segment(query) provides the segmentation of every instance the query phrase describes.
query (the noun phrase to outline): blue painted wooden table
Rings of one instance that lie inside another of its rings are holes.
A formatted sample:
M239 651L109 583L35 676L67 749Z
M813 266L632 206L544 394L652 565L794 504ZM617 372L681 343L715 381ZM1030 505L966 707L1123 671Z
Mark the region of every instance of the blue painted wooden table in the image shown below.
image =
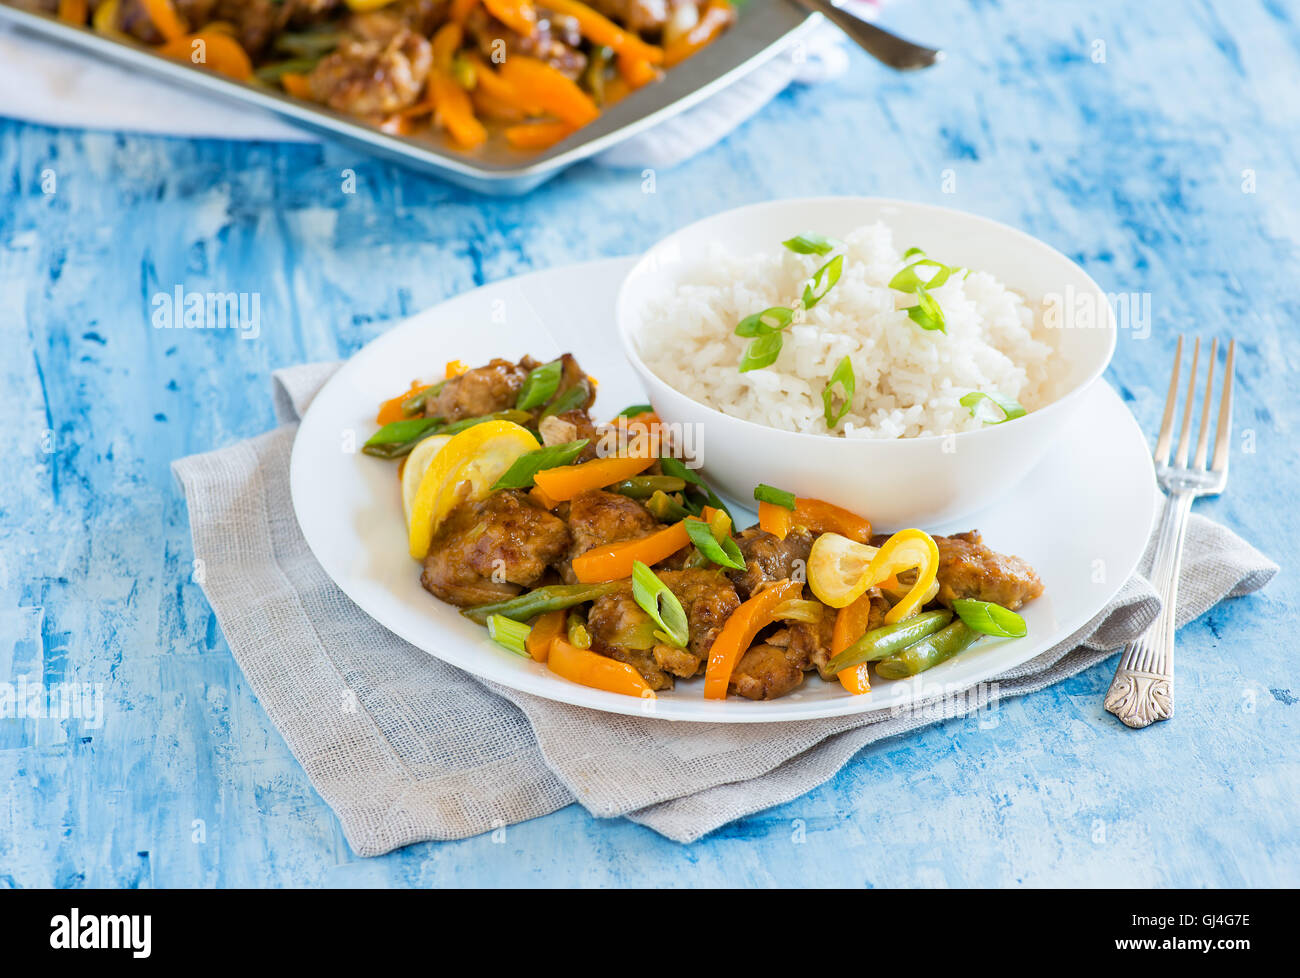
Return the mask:
M1281 0L1015 3L916 0L890 10L891 25L949 48L949 61L929 74L895 76L857 54L840 81L790 91L710 152L657 177L655 194L644 193L641 173L581 165L525 199L484 199L335 147L186 141L0 124L0 446L0 682L100 683L103 719L0 719L0 885L658 885L1297 884L1300 880L1300 711L1294 634L1300 591L1285 567L1296 544L1297 329L1300 23ZM866 750L824 788L683 847L623 821L597 822L575 806L493 837L415 846L381 859L358 860L247 688L191 575L187 517L168 470L171 459L257 434L273 425L267 378L275 366L349 355L392 321L487 280L572 261L635 252L675 227L717 210L778 195L873 193L958 206L1021 226L1077 259L1110 292L1150 294L1150 328L1124 332L1109 377L1152 431L1177 331L1239 337L1238 431L1231 493L1199 506L1274 553L1285 571L1263 594L1219 607L1180 633L1179 716L1134 734L1101 710L1113 661L980 719L952 721ZM190 290L260 292L263 328L257 342L226 333L150 329L149 296L180 283ZM342 193L342 169L357 171L357 193Z

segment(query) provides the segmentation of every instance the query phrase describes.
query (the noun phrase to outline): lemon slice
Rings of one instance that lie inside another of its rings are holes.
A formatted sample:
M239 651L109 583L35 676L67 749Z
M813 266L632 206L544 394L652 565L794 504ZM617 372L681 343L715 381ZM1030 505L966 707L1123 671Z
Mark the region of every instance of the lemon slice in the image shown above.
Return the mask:
M412 557L420 561L427 555L434 533L453 507L460 501L477 501L486 497L494 484L520 456L539 447L537 440L528 430L512 422L498 420L480 423L453 436L436 453L422 475L410 508L409 528L409 550Z
M438 435L426 438L418 443L408 457L402 471L401 486L405 520L409 530L412 507L417 494L421 480L435 456L454 437L449 435Z
M867 571L872 560L878 552L878 548L857 542L835 533L822 533L814 542L809 555L807 568L809 585L817 598L830 607L841 608L848 606L866 591L870 583Z

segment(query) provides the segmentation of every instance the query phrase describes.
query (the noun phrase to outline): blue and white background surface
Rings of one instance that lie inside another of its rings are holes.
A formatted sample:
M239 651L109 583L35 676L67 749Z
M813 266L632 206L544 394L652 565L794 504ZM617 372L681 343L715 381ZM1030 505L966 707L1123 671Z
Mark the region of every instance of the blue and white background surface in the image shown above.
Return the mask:
M1279 0L918 1L888 9L887 26L948 48L948 61L931 72L896 76L855 51L846 75L826 85L794 87L712 150L647 182L641 173L581 165L524 199L485 199L334 146L208 141L83 132L0 120L0 682L85 683L103 691L102 720L0 719L0 886L471 885L1296 885L1300 880L1300 692L1294 632L1300 593L1287 565L1296 543L1297 257L1300 246L1300 12ZM1112 662L983 717L952 721L865 750L825 787L682 848L630 823L597 821L576 807L490 835L359 861L243 682L193 576L184 506L168 472L171 459L249 437L272 426L268 374L280 365L348 356L393 321L473 286L529 270L641 250L663 234L714 211L776 196L872 193L956 206L1020 226L1078 260L1109 292L1150 294L1150 329L1124 331L1109 377L1148 431L1154 431L1177 333L1239 338L1237 432L1229 493L1198 505L1277 558L1284 572L1260 595L1218 607L1180 633L1178 716L1134 734L1101 710ZM152 329L150 296L179 284L188 290L260 293L262 328L255 341L230 332Z

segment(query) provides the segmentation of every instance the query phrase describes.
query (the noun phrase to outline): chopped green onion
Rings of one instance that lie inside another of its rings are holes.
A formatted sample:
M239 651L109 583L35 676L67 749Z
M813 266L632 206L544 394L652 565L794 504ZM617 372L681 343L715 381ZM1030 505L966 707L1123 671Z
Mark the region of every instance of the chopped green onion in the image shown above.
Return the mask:
M520 410L531 410L546 403L555 395L561 379L563 367L563 359L556 359L533 369L526 377L517 397L516 408Z
M1027 635L1027 625L1020 615L998 604L970 599L957 599L952 602L952 608L967 626L977 632L994 636L1018 638Z
M956 269L932 259L925 258L906 266L893 277L888 284L889 288L897 291L912 292L922 286L927 289L937 288L946 282ZM923 281L916 270L921 268L934 268L937 272L927 281Z
M778 358L783 345L783 338L781 332L775 332L758 336L750 341L745 350L739 365L739 372L747 372L758 369L762 369L774 363Z
M850 359L847 355L842 358L822 392L825 420L828 428L833 429L849 411L856 387L856 383ZM842 401L837 410L834 405L835 395L833 388L839 383L842 393Z
M924 330L931 331L937 330L946 333L946 323L942 309L937 301L929 293L924 286L918 286L915 293L919 304L907 308L908 317Z
M798 254L814 254L822 256L827 254L841 243L835 240L814 232L805 232L783 242L784 247Z
M732 518L729 509L697 473L688 467L680 460L669 456L660 458L660 466L664 475L683 479L693 487L695 491L704 496L706 504L728 515L728 519Z
M818 269L812 276L812 280L804 289L802 302L804 309L811 309L819 302L840 279L842 272L844 260L844 255L837 255Z
M646 508L659 522L677 522L692 514L688 509L671 496L661 490L656 490L645 503Z
M920 248L915 246L906 250L903 255L903 258L906 259L914 255L920 255L924 256L925 252Z
M532 627L498 614L491 614L486 621L487 629L490 637L504 648L520 656L529 657L525 644Z
M735 328L735 334L742 337L750 338L757 337L780 331L790 325L793 319L793 311L789 307L777 306L762 311L746 317L739 322Z
M780 506L791 511L796 509L796 497L793 493L765 484L760 483L754 490L754 500L761 502L766 502Z
M698 520L690 519L685 522L688 536L699 551L713 563L721 566L744 571L746 565L745 560L734 540L728 534L720 539L715 537L709 524Z
M555 398L541 413L542 418L555 415L563 414L569 411L583 408L592 398L593 392L590 383L586 378L582 379Z
M510 467L490 488L494 491L500 489L523 489L533 485L535 475L540 471L570 464L580 455L589 442L589 438L576 441L545 447L525 453L515 460Z
M645 563L636 560L632 573L633 595L638 606L650 616L659 627L656 637L677 647L685 647L689 637L689 627L686 615L678 598Z
M1004 417L997 420L986 420L984 424L998 424L1027 415L1027 410L1015 400L997 393L977 392L971 392L960 398L959 403L968 409L972 417L976 415L977 408L981 401L989 401L1002 410Z
M635 404L628 407L619 412L615 417L626 418L633 417L640 414L653 412L653 406L649 404Z

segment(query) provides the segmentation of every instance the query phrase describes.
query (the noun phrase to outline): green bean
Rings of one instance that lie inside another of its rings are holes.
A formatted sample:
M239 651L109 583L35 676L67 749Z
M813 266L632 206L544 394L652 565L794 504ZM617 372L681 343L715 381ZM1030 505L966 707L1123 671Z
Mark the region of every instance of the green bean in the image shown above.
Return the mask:
M596 584L550 585L534 589L507 600L462 609L461 614L483 625L491 614L498 614L516 621L526 621L536 616L558 610L564 610L606 595L619 586L623 582L614 581Z
M288 73L297 74L309 74L319 62L319 58L307 57L286 60L264 65L255 70L255 74L258 79L269 84L278 83L283 75Z
M619 494L636 499L646 499L654 495L657 490L666 493L679 492L685 488L686 483L683 479L667 476L652 476L638 476L627 479L606 487L606 491Z
M423 413L429 399L438 395L448 382L444 380L424 388L402 401L401 408L404 415L408 417Z
M589 381L584 377L575 384L556 395L540 414L539 419L586 407L594 397L594 391Z
M531 416L527 412L511 409L484 416L463 419L449 424L444 423L441 418L408 418L386 425L374 434L362 447L363 453L381 458L394 459L409 454L420 441L435 435L453 435L476 425L493 420L507 420L519 424L531 423Z
M938 631L948 624L953 618L952 611L940 610L920 614L902 621L869 631L829 661L826 668L826 675L833 675L842 670L867 662L885 659Z
M980 638L980 634L959 620L953 622L941 631L929 636L876 664L876 671L882 677L888 679L899 679L913 676L946 660L966 649Z
M284 32L277 37L273 46L278 50L284 51L290 54L308 57L313 56L320 57L332 51L338 44L342 36L341 32L330 30L309 30L300 32Z

